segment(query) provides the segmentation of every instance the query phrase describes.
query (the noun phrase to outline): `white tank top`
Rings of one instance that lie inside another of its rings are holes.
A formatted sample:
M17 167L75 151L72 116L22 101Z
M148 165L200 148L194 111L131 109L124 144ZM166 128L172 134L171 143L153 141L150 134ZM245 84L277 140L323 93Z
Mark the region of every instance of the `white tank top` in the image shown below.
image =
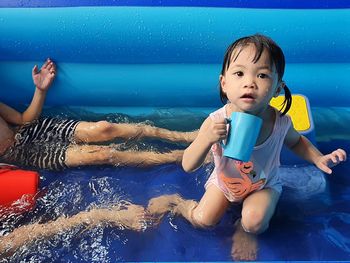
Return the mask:
M275 110L276 115L275 122L271 135L260 145L254 147L251 158L248 162L241 162L222 156L223 149L219 143L214 144L211 149L213 154L215 167L211 177L217 178L217 182L219 187L230 201L237 201L243 199L252 192L276 183L276 180L279 181L278 176L278 168L280 165L280 154L287 132L291 124L290 116L281 116L279 112ZM225 106L210 114L211 120L227 118L226 113Z

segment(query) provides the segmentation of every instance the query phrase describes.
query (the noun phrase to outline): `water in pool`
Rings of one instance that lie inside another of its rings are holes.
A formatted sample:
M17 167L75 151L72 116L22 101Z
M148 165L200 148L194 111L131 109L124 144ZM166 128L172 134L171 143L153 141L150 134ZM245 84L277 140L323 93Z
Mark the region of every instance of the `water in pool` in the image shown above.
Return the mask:
M239 216L239 207L233 207L226 214L219 224L213 229L195 229L182 218L167 215L158 227L141 233L110 227L98 227L84 231L80 228L68 232L60 233L48 240L41 240L20 249L11 257L3 260L10 262L103 262L130 261L230 261L231 240L234 228L234 223ZM207 167L188 175L175 165L164 165L147 169L120 167L94 167L70 169L60 172L40 171L42 195L38 200L34 210L20 216L11 216L1 219L0 236L19 226L34 222L47 222L63 215L69 216L94 207L107 207L115 203L130 202L147 206L148 199L162 194L179 193L185 198L198 200L204 192L203 186L212 168ZM334 174L326 177L326 184L321 180L311 189L312 195L303 189L296 190L290 187L286 187L268 231L259 236L259 249L258 260L304 260L308 261L323 260L346 261L350 259L350 209L348 205L350 198L350 181L348 177L350 170L350 161L334 168ZM191 130L199 127L206 114L180 109L163 109L141 117L133 117L123 114L97 114L84 110L55 108L47 111L47 115L92 120L106 119L113 122L144 122L167 128L181 130ZM338 147L342 147L349 152L350 146L350 108L312 108L318 144L321 151L328 152ZM175 145L148 140L140 142L122 144L118 147L135 149L165 151L175 148L184 148L184 145ZM284 170L295 176L299 176L300 181L307 180L318 173L306 166Z

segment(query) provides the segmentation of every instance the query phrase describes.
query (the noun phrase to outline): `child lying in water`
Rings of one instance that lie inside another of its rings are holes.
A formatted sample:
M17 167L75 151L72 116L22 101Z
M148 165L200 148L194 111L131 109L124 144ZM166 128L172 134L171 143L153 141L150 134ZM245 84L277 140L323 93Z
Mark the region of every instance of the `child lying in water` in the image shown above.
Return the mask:
M141 124L111 123L106 121L90 122L52 118L39 119L44 103L46 94L56 75L56 66L49 58L39 70L37 66L33 67L32 74L35 87L35 91L32 101L26 110L22 113L0 102L0 162L2 162L24 166L45 169L57 170L65 168L86 165L102 165L106 164L115 165L148 166L169 163L181 163L183 151L177 150L166 153L126 151L119 151L110 146L102 146L95 143L107 142L117 139L126 139L149 137L175 142L191 143L198 132L178 132Z

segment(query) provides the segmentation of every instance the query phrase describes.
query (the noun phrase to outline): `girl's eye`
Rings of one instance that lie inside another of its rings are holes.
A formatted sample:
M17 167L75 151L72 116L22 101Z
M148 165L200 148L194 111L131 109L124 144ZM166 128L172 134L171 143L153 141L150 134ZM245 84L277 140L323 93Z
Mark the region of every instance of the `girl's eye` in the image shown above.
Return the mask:
M264 79L269 77L269 75L264 73L260 73L259 75L258 73L258 78Z
M243 72L242 71L238 71L233 74L234 75L239 76L239 77L243 76Z

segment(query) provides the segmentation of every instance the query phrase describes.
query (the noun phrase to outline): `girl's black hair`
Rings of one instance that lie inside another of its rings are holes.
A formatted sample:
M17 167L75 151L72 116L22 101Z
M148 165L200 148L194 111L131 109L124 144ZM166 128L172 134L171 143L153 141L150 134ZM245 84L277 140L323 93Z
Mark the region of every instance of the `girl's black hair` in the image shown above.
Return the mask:
M275 66L277 73L278 77L278 81L282 81L284 73L285 67L285 58L282 49L270 38L266 36L259 34L255 34L255 35L244 37L237 40L229 46L225 53L221 73L221 75L224 75L230 65L231 61L235 61L244 47L248 46L249 44L253 44L256 49L256 53L252 62L256 63L260 58L264 50L268 52L271 60L271 64ZM287 86L284 86L285 99L280 110L282 116L286 114L290 108L292 103L292 98L291 93ZM228 99L226 95L222 90L221 84L219 84L220 88L220 98L223 104L226 104ZM237 52L234 54L235 50Z

